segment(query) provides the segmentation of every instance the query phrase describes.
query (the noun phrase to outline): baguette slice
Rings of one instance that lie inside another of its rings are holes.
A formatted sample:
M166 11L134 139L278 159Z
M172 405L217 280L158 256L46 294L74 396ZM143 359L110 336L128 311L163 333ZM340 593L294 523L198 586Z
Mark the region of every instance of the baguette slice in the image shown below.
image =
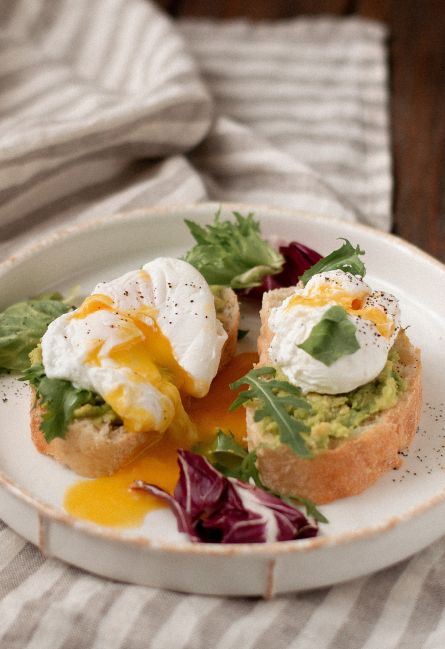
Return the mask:
M128 433L123 426L114 426L105 422L98 423L94 420L84 419L74 420L67 429L64 438L55 438L48 444L40 428L43 414L43 408L35 402L35 392L31 413L31 435L35 446L39 452L50 456L79 474L86 477L98 477L113 474L122 466L134 459L150 446L157 442L159 437L145 433Z
M405 333L401 331L395 343L400 359L398 370L406 382L406 388L395 406L371 417L348 438L330 449L321 451L310 459L302 459L286 445L277 443L275 436L263 432L260 425L254 421L254 408L247 409L248 450L257 450L257 464L262 481L269 488L279 493L309 498L319 505L360 493L377 481L383 474L402 465L400 452L409 445L418 427L421 405L421 363L419 350L413 347ZM271 365L268 350L273 335L267 324L271 308L279 305L294 289L278 289L267 293L264 297L261 318L262 325L258 345L260 358L259 365Z
M36 394L33 390L31 413L31 433L34 444L39 452L51 456L80 475L87 477L98 477L113 474L120 468L134 459L159 440L160 436L153 433L128 433L124 426L117 426L87 418L74 420L66 430L64 438L55 438L49 444L45 439L41 426L43 410L36 400ZM219 371L225 366L235 354L239 321L239 308L237 296L231 288L223 288L219 294L224 303L218 310L217 315L228 335L222 350Z
M218 372L227 365L236 353L238 330L239 327L240 313L238 298L235 292L231 288L225 287L220 288L220 297L223 302L223 307L217 310L217 317L221 322L225 331L229 335L223 346L219 368Z

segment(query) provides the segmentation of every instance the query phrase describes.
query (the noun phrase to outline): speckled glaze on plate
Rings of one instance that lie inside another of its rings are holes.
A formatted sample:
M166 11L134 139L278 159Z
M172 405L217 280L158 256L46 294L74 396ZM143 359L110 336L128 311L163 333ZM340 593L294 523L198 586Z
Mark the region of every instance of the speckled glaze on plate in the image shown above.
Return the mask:
M412 246L392 236L364 227L291 211L239 205L222 205L222 217L230 217L232 210L253 211L261 221L264 234L301 241L325 254L338 246L337 237L346 237L366 250L367 279L373 286L393 292L401 301L403 326L409 325L410 339L423 350L424 404L420 428L401 469L389 473L365 493L322 507L331 524L323 526L319 537L297 542L237 545L193 545L177 532L175 522L168 509L151 512L140 529L114 530L75 519L62 511L64 489L78 478L73 473L34 450L29 433L29 388L11 376L0 377L0 517L13 529L39 547L48 556L54 556L99 575L123 581L195 593L240 596L265 596L319 587L351 579L385 567L414 554L445 533L445 397L442 378L445 361L445 267ZM0 267L0 309L17 300L51 289L66 291L78 284L87 293L97 281L109 279L160 255L179 256L193 243L182 220L189 217L202 223L211 221L219 204L139 210L60 231L6 260ZM242 328L252 328L254 314L249 313Z

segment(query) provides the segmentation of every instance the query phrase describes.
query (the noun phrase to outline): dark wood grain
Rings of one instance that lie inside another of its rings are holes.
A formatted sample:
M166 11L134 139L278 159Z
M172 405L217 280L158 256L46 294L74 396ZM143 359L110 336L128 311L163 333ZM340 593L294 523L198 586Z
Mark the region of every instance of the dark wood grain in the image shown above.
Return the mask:
M254 20L262 19L273 20L311 14L358 15L383 21L389 27L390 105L392 126L391 130L394 177L393 209L394 213L394 232L445 262L445 2L441 0L255 0L251 1L229 0L158 0L160 4L174 16L204 16L221 19L245 17Z
M391 29L391 107L395 184L394 205L395 229L398 234L445 262L445 5L440 2L400 2L392 10Z
M332 13L341 14L347 12L350 5L350 0L264 0L243 2L239 0L173 0L171 11L174 15L189 16L204 16L212 18L234 18L247 17L253 20L267 20L284 19L304 14L311 14Z

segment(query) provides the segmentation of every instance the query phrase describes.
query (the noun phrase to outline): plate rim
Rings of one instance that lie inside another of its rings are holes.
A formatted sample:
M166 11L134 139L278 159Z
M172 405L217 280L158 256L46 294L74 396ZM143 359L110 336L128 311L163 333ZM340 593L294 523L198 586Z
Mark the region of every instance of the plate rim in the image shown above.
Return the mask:
M171 541L154 540L144 535L126 537L116 528L107 527L77 518L48 503L44 502L10 478L0 468L0 487L32 507L38 515L57 522L93 537L144 549L176 554L231 555L259 555L274 556L291 553L309 552L318 548L343 545L366 538L371 538L389 531L429 511L445 501L445 487L428 499L398 515L389 518L378 524L327 536L322 535L308 539L267 543L226 544L194 543L179 544ZM97 231L119 223L153 217L159 215L191 210L197 208L201 210L257 211L279 214L321 224L336 224L366 233L373 238L385 239L390 243L431 265L445 275L445 264L410 243L391 233L385 232L364 224L346 221L300 210L256 204L208 201L207 202L156 206L118 212L106 217L100 217L93 220L61 227L41 236L38 240L21 246L0 263L0 276L4 276L18 264L59 241L65 241L76 235L86 231Z
M386 239L392 244L417 256L421 256L425 262L430 263L440 271L445 272L445 264L420 248L393 233L384 231L363 223L347 221L317 213L309 212L304 210L263 205L259 204L237 203L218 201L207 201L194 203L164 205L120 211L107 216L98 217L88 221L62 226L42 235L35 241L25 243L14 250L0 263L0 276L19 263L32 256L51 244L68 239L78 233L87 230L99 230L108 226L146 215L149 219L153 214L166 213L190 210L194 208L215 210L222 209L229 211L253 211L257 210L280 213L289 217L297 217L309 222L315 220L323 224L337 224L341 226L346 226L379 238Z

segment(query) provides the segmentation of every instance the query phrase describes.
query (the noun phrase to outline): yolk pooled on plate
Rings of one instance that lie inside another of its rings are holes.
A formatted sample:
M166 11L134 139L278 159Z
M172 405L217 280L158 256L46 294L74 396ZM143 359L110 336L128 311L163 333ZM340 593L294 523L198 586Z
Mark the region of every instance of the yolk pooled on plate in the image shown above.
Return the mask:
M150 495L136 492L129 489L129 485L136 479L142 479L148 482L156 484L167 491L172 492L179 476L179 469L176 462L176 446L164 437L158 444L113 475L89 480L80 480L67 489L64 499L64 507L67 512L73 515L102 525L116 527L130 527L139 525L149 511L164 507L161 500Z
M165 506L160 500L152 496L131 491L128 486L135 480L139 479L155 484L172 493L179 476L179 468L177 462L177 444L167 434L163 439L135 460L112 476L79 481L66 490L64 508L70 514L102 525L118 527L139 526L148 512ZM229 384L248 372L259 357L254 353L243 353L234 357L224 370L220 372L213 382L207 395L200 399L192 399L185 405L188 415L197 428L199 441L208 441L214 437L215 429L220 428L226 432L231 431L239 443L245 445L246 429L244 408L230 413L227 409L240 391L230 390ZM183 448L190 448L190 442L182 445Z
M203 399L193 399L187 409L189 415L196 426L200 440L205 441L213 438L216 427L233 434L238 444L245 445L246 432L245 411L241 408L231 413L228 408L242 389L232 390L227 386L244 375L258 362L258 354L246 352L235 356L227 366L216 376L208 393Z

